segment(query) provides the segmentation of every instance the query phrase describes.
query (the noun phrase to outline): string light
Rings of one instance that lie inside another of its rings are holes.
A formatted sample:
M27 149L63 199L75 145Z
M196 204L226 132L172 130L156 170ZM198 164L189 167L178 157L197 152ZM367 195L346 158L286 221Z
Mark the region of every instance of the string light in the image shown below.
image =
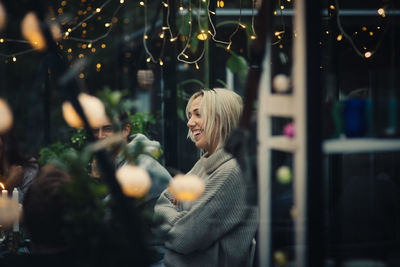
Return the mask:
M279 35L277 35L275 36L279 39L277 41L272 43L272 45L276 45L280 43L281 43L282 40L284 36L286 27L283 15L283 10L282 12L284 6L282 5L281 0L278 1L278 6L282 7L279 10L280 14L280 18L282 27L282 30L281 30ZM255 32L254 29L254 18L252 21L252 27L253 33L250 37L250 39L255 40L256 38ZM277 13L275 10L274 12L275 16ZM254 3L253 4L253 11L254 9ZM254 0L252 1L254 2Z
M170 37L170 42L174 42L177 39L178 35L174 36L171 30L169 19L170 15L169 0L168 1L166 4L167 6L163 5L166 7L167 7L167 17L166 19L167 27L163 26L162 28L169 31Z
M191 9L192 11L191 4L191 0L189 0L188 7L189 12L188 13L189 19L188 17L189 23L189 33L184 47L182 51L178 54L177 59L179 61L183 63L190 64L194 64L196 65L203 57L205 53L205 45L203 45L203 48L201 53L199 57L194 60L190 60L187 58L189 58L187 54L186 55L186 51L189 47L189 45L192 35L192 22L191 24L192 18L192 14ZM200 21L200 16L201 12L200 11L201 7L201 3L199 0L199 9L197 13L198 17L197 19L199 24L199 28L201 28ZM209 17L209 11L208 13L207 11L208 15ZM204 31L203 29L203 33L205 34ZM209 6L209 1L208 4Z
M165 38L162 38L163 40L162 46L159 58L159 60L157 60L154 58L147 45L147 39L149 38L147 34L148 26L147 4L147 0L145 0L144 5L144 23L143 42L143 46L148 57L146 60L146 62L150 63L151 62L156 63L158 62L160 66L163 66L164 63L163 62L161 58L162 58L164 52L165 44Z
M347 34L342 25L340 19L340 10L338 2L338 0L335 0L335 4L337 9L337 14L336 18L337 22L337 25L342 36L347 39L350 43L350 44L357 55L363 58L369 58L373 56L376 52L380 46L383 39L383 37L380 39L373 50L364 52L360 51L355 44L353 38L348 34ZM385 16L385 12L383 8L381 8L376 12L383 17ZM364 25L361 30L366 31L367 29ZM339 36L337 38L338 42L343 38L341 37L339 41ZM354 36L358 34L358 32L354 32ZM374 34L372 33L370 32L370 37ZM386 32L387 26L385 29L385 34ZM366 47L363 49L366 50Z
M12 59L14 63L15 62L17 61L17 60L15 56L14 55Z

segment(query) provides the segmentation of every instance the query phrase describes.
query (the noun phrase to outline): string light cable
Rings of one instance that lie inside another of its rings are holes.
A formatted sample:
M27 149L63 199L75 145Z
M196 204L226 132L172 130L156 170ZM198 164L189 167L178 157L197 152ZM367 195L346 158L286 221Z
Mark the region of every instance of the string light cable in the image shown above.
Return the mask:
M357 47L354 42L354 41L350 35L345 31L341 23L340 16L340 10L338 2L338 0L335 0L336 8L337 12L336 17L337 25L341 33L349 42L356 54L363 58L369 58L375 54L379 48L384 38L383 38L387 30L387 27L385 27L382 38L380 38L377 44L373 50L365 51L367 52L363 53Z
M167 0L167 6L163 5L167 8L167 17L166 21L168 30L170 35L170 42L173 42L178 39L179 31L176 36L173 35L169 21L170 13L170 9L169 0Z
M189 64L195 64L197 70L198 69L199 69L198 63L203 57L205 53L205 48L204 44L203 47L202 51L200 55L197 59L193 60L192 61L188 60L189 56L185 54L192 36L192 15L191 17L192 11L191 4L191 0L189 0L189 4L188 8L189 14L188 12L189 20L189 32L187 40L185 45L182 51L178 54L177 59L178 61ZM198 10L198 20L199 26L200 28L200 22L199 24L200 18L200 10ZM199 6L201 6L201 0L199 0ZM183 56L184 58L184 59L182 58Z
M150 37L147 35L148 27L147 0L145 0L140 2L140 5L144 7L144 23L143 42L143 46L148 57L147 60L146 58L147 63L153 62L151 63L159 63L161 67L162 66L163 66L162 56L163 56L165 45L165 38L163 38L163 42L161 50L159 59L157 60L155 59L153 55L150 51L147 45L147 39Z
M284 21L283 12L283 8L279 8L280 12L280 17L282 28L282 30L277 32L275 32L275 36L279 39L277 41L272 43L271 45L276 45L281 43L283 38L285 34L286 26ZM281 5L281 0L278 0L278 7L283 7L282 3ZM254 21L252 18L252 29L254 33ZM254 3L254 0L253 1Z

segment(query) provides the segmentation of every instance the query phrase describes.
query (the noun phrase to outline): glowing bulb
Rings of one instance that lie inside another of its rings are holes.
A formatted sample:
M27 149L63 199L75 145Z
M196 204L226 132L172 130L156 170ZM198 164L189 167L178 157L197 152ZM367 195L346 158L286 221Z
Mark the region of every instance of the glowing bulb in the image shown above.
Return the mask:
M207 34L203 33L201 33L197 35L197 37L198 39L203 41L206 40L207 40Z
M144 6L146 4L142 1L141 0L139 4L142 6Z
M96 12L98 13L101 12L101 8L96 8Z
M145 60L148 62L152 61L151 60L151 57L149 57Z
M64 32L65 36L69 36L69 32L65 32L65 34Z
M160 59L159 63L161 67L162 66L164 65L164 64L162 60Z
M86 46L89 48L93 47L92 46L92 43L90 43Z
M375 34L373 32L369 32L369 35L372 36Z
M214 15L216 14L214 11L210 10L209 11L210 13Z
M383 8L380 8L377 10L378 14L382 16L385 12Z
M277 11L274 11L273 14L276 15L277 15Z
M105 27L109 27L110 25L110 23L105 23Z
M170 28L166 26L164 26L163 25L162 30L168 30Z
M368 51L369 52L365 52L364 57L366 58L370 58L372 56L372 52Z
M181 11L185 10L184 9L183 6L180 6L179 9Z
M176 36L177 37L170 38L170 42L172 42L176 41L178 37Z
M190 57L188 55L184 54L181 54L187 59Z
M188 22L188 24L191 24L192 23L190 19Z
M366 31L367 29L367 27L363 26L362 29L362 31Z
M120 0L120 3L123 4L124 2L124 0Z
M159 36L161 39L164 38L164 32L162 32Z
M96 68L99 68L97 69L101 68L101 64L99 63L98 63L96 64Z
M0 43L4 43L5 40L2 38L0 39Z
M144 35L144 39L148 40L146 39L148 39L148 35Z
M230 50L231 44L230 42L226 48L226 50Z
M252 35L249 37L253 40L255 40L257 38L256 35Z
M106 48L106 44L102 43L104 44L101 44L101 48L104 48L102 49Z
M334 5L330 5L330 7L328 7L332 10L335 10L335 6Z
M195 62L195 66L198 71L199 68L199 64L198 66L197 62Z
M247 26L243 24L239 24L241 28L245 29L246 27Z
M164 2L162 2L163 6L167 8L168 6L168 4Z
M337 41L341 41L343 39L343 35L341 34L340 33L337 37Z
M283 10L285 7L282 5L279 7Z

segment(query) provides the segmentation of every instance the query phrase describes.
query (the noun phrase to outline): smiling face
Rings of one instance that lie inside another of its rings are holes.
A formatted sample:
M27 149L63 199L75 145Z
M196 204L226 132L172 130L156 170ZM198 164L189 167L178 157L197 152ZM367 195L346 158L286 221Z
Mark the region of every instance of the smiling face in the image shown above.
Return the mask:
M204 129L204 117L201 112L201 104L203 97L199 96L193 100L190 106L188 114L189 120L187 124L193 136L193 140L198 148L206 150L210 155L215 151L216 145L208 143L206 132L205 134Z

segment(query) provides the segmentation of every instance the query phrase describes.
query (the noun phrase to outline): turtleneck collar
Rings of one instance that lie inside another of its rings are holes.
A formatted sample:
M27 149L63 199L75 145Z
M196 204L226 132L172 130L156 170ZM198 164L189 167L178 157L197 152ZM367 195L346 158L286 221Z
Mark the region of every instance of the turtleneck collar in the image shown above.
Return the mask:
M225 151L222 147L221 149L216 150L212 155L209 155L208 152L201 157L201 161L207 174L211 174L213 172L220 166L227 161L233 158L233 156Z

